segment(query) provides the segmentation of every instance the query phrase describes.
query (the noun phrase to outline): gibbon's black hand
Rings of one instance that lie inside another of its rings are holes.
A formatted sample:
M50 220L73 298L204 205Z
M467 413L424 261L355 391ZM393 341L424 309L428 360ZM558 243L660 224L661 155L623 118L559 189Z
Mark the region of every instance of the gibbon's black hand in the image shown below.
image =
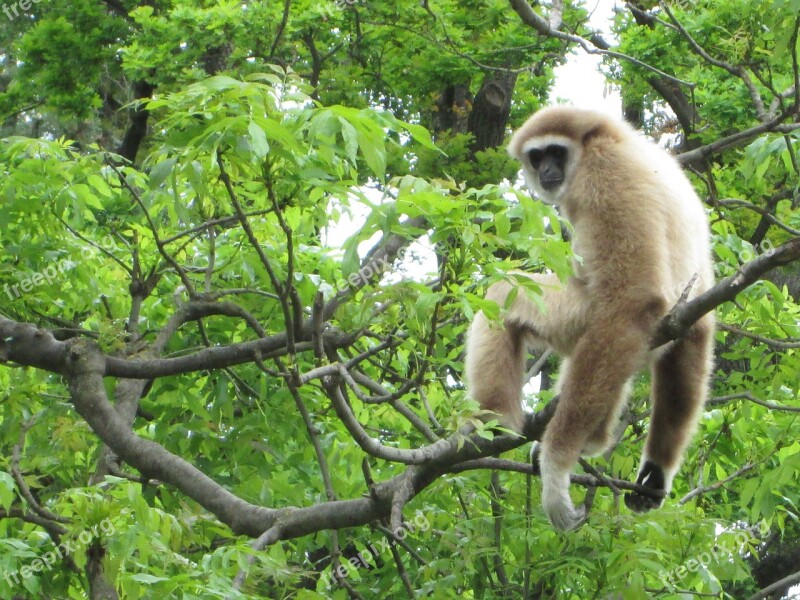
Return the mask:
M664 488L665 480L663 470L657 465L649 461L645 461L639 474L636 483L652 489L659 492L664 492ZM625 495L625 503L628 508L635 512L645 512L652 509L657 508L662 504L663 499L633 491Z

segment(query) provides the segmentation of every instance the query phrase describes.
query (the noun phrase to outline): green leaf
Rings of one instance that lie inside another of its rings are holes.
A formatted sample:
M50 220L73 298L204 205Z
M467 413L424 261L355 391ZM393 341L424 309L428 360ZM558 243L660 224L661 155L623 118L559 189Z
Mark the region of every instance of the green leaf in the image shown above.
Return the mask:
M358 134L355 128L347 120L342 117L339 117L339 121L341 126L341 132L344 142L346 154L349 160L355 165L357 162L357 156L359 145L358 138Z
M15 498L16 494L16 487L12 476L8 473L4 471L0 471L0 507L6 510L10 509Z
M248 131L251 148L258 159L264 159L269 151L269 146L265 132L256 122L252 121L248 124Z
M149 174L149 180L151 189L156 189L162 184L171 173L177 161L177 157L173 157L162 161L153 166Z
M412 138L426 148L436 151L443 155L446 154L432 142L430 133L427 129L419 125L408 123L404 123L403 125L407 131L411 134Z
M346 278L358 272L360 268L360 259L358 253L358 241L357 237L349 239L344 249L344 255L342 261L342 274ZM354 280L356 285L364 282Z
M300 144L289 129L281 123L273 119L261 117L256 117L254 120L264 132L268 138L286 147L291 152L301 154L306 151Z

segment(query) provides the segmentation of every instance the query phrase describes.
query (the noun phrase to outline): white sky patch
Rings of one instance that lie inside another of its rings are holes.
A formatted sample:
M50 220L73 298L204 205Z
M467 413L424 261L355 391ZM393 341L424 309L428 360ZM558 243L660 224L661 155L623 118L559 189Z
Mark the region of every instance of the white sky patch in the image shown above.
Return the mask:
M621 101L618 91L609 85L600 71L601 56L588 54L578 47L569 56L566 64L555 70L555 83L548 98L550 103L562 102L579 107L596 109L617 116L621 115ZM423 236L409 248L404 259L392 273L387 274L385 282L394 282L405 276L424 282L437 274L437 264L434 250L427 237ZM345 241L359 230L369 213L369 207L354 200L347 210L343 210L339 222L324 229L323 236L327 247L334 249L342 248ZM586 7L591 12L590 26L597 30L610 42L614 41L610 29L617 1L596 0L596 6L589 2ZM381 238L377 233L369 239L359 244L359 255L363 257ZM366 188L365 192L375 204L394 199L381 196L377 190ZM539 377L535 377L527 387L539 388Z
M618 90L608 84L599 69L602 59L600 55L588 54L578 46L569 54L567 62L555 70L555 82L549 97L550 103L566 103L577 107L594 109L616 116L621 116L621 100ZM616 41L611 31L611 27L617 2L611 2L607 0L597 0L594 8L590 1L585 4L591 15L589 25L595 29L608 41L612 44Z

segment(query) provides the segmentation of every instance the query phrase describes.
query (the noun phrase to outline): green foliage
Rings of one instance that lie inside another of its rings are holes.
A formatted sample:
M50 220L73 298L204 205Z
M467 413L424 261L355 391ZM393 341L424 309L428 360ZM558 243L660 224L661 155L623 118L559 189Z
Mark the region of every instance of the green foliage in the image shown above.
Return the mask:
M487 280L480 267L491 267L489 282L515 266L549 267L565 274L569 269L568 247L544 230L544 217L555 220L553 212L520 193L508 207L507 190L490 184L478 189L406 176L386 182L382 176L389 144L438 152L423 128L401 122L382 110L314 106L295 77L273 73L254 76L248 82L217 76L151 102L161 139L145 162L147 175L128 167L109 168L111 156L99 151L80 153L69 142L14 139L1 148L0 165L9 175L0 182L0 196L7 198L0 215L12 245L0 271L2 313L25 321L36 311L61 318L67 306L110 352L120 352L125 340L118 333L128 309L125 300L131 248L136 246L138 266L144 273L164 269L150 221L162 239L233 211L219 168L222 160L238 201L258 216L249 222L280 279L286 278L289 255L276 208L293 232L295 287L303 304L310 305L319 289L329 297L348 286L360 244L375 234L418 235L403 226L403 219L423 216L432 225L431 244L447 249L447 288L436 292L410 278L370 281L357 292L356 302L340 307L335 322L344 329L368 324L376 333L404 328L409 335L383 367L400 373L418 369L422 358L444 372L461 372L460 358L443 340L462 336L468 315L482 305L480 288ZM63 385L22 372L11 373L10 393L2 403L3 443L14 443L19 434L19 413L36 417L27 439L25 472L49 471L47 462L68 451L70 459L59 463L59 481L45 484L31 477L29 486L54 498L52 509L76 518L74 537L98 519L113 513L108 566L126 597L139 597L145 588L169 595L180 589L184 597L222 595L248 553L245 541L208 553L207 548L220 529L174 492L112 478L102 492L78 489L68 482L86 474L98 443L85 427L72 427ZM234 379L224 372L159 378L141 408L156 419L136 429L180 456L195 457L195 464L247 500L273 506L300 506L325 500L315 460L290 395L281 382L247 366ZM217 266L211 280L216 293L259 287L270 278L241 228L226 227L213 240L195 234L166 245L177 261L202 273L212 242ZM330 464L358 464L362 451L341 441L346 434L340 422L328 413L323 394L309 393L303 398L314 415ZM265 580L255 588L290 591L303 574L302 541L292 550L260 557L256 565ZM182 280L175 272L161 276L155 294L144 303L139 325L144 331L161 329L170 315L170 298ZM386 418L387 444L408 448L426 443L417 430L384 410L368 411L365 405L355 415L378 424ZM371 210L365 224L342 245L343 254L320 244L320 233L360 206ZM52 546L30 525L18 536L5 565L14 573ZM271 331L284 328L278 300L252 293L239 303ZM431 409L449 429L457 426L451 393L434 378L426 386ZM252 338L244 324L213 319L204 328L211 343L233 343ZM73 583L66 576L24 578L30 593L65 593ZM346 498L361 494L357 469L336 481L335 493ZM202 343L196 332L183 331L166 350L171 353ZM31 385L63 400L27 404ZM437 305L443 323L431 348L429 314ZM380 180L383 191L379 202L355 185ZM21 284L41 273L53 276L27 290ZM491 255L500 249L515 257L498 266ZM85 565L85 546L73 556L78 567ZM380 468L384 478L400 471L391 465ZM366 338L353 347L358 352L374 344ZM8 480L5 503L17 492ZM64 264L64 271L47 272L50 264ZM108 511L119 502L126 507L121 513ZM81 494L90 494L94 503L83 503Z
M472 154L472 138L456 129L436 130L438 101L447 86L465 85L473 95L491 66L519 70L509 127L540 105L567 48L561 40L532 34L503 0L365 2L293 1L283 26L283 2L208 2L100 3L51 0L0 29L0 115L11 117L0 147L0 316L95 340L105 354L130 359L144 357L173 318L191 302L230 303L240 309L181 324L158 355L173 358L287 331L287 313L276 288L292 287L307 323L317 299L343 298L326 322L330 332L352 338L332 356L343 361L370 352L362 372L405 405L406 418L392 404L348 396L355 417L385 446L410 450L430 443L423 427L445 435L475 416L460 379L466 326L478 309L499 320L504 308L483 298L488 284L513 279L536 302L539 290L514 270L548 270L569 278L573 258L556 211L511 188L517 169L502 147ZM796 544L800 466L796 411L800 382L798 347L768 341L800 338L800 308L789 284L761 281L718 309L718 373L694 443L665 507L644 517L628 513L613 490L599 487L588 524L568 536L553 532L540 510L539 479L513 471L472 470L441 476L406 506L405 518L423 520L398 549L410 586L419 598L500 598L505 578L512 597L623 598L746 597L757 589L752 565L773 543ZM1 368L0 373L0 598L78 598L87 595L85 570L98 546L104 553L99 563L121 598L348 598L334 581L330 550L338 544L342 562L376 547L378 554L348 569L347 581L365 599L407 594L380 524L285 539L260 552L170 485L112 475L90 486L102 445L75 411L63 378L34 368ZM156 378L141 400L133 431L190 462L243 500L272 508L306 507L368 494L364 465L378 484L406 471L404 465L368 456L355 442L317 381L299 389L322 455L309 442L309 430L285 377L289 370L306 373L330 360L304 347L292 357ZM785 224L751 243L761 212L709 201L719 278L793 237L800 224L796 203L798 133L767 134L712 158L696 187L712 200L745 198L759 207L774 203L773 216ZM799 7L796 0L676 3L672 11L702 46L721 60L756 65L781 90L792 82L791 27ZM701 115L692 141L702 144L752 125L750 89L701 60L673 27L642 27L619 15L620 51L695 84L693 97ZM637 468L646 423L648 380L636 379L629 413L636 417L612 455L592 463L606 475L629 480ZM126 132L133 83L153 84L148 135L137 162L125 162L112 153ZM646 128L658 131L662 104L641 66L617 61L606 65L629 103L647 109ZM364 259L377 240L391 238L397 246L378 268L364 273ZM31 499L71 521L48 531L30 517ZM566 3L564 30L587 34L584 8ZM525 390L527 408L539 409L553 392ZM70 548L69 559L36 571L59 547ZM112 401L124 396L123 382L105 379ZM527 464L528 447L502 457ZM242 590L233 590L233 580L243 569L249 574ZM330 490L326 489L320 459L331 469ZM584 489L573 485L574 501L583 500Z
M86 118L102 104L97 89L107 64L114 60L114 40L122 32L117 24L105 18L103 7L96 3L83 0L78 2L57 2L60 6L48 6L46 17L39 20L19 38L14 48L9 48L11 55L20 62L19 72L9 86L0 93L0 116L4 117L27 104L42 104L47 108L77 119Z
M518 171L517 165L502 147L476 152L473 158L470 148L473 138L468 134L456 134L440 137L437 142L438 151L434 149L421 149L414 167L414 172L421 176L437 177L442 175L459 182L463 182L471 186L478 187L505 180L513 180Z

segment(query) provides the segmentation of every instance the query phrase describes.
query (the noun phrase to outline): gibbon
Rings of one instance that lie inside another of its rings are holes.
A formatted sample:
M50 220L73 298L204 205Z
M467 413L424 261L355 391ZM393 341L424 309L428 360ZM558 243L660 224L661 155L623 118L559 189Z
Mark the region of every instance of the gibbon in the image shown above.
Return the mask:
M690 298L707 290L713 283L709 227L703 206L675 159L622 121L591 110L552 106L536 113L512 136L508 152L520 161L528 185L539 198L554 205L573 226L574 274L564 285L552 274L516 274L533 280L541 289L541 302L533 302L524 289L517 289L511 300L509 294L516 284L504 281L491 285L486 297L501 305L503 324L491 323L478 312L468 333L465 366L466 389L484 410L499 414L501 424L520 433L524 422L521 395L527 347L550 348L563 357L557 388L561 400L542 438L539 454L543 509L555 529L572 530L585 520L585 507L575 508L569 496L570 474L581 455L595 455L605 450L628 395L631 379L649 363L652 375L650 428L636 482L667 495L704 404L713 355L714 318L710 313L695 323L683 338L652 351L649 346L657 325L688 289ZM624 498L629 509L639 512L658 507L663 500L632 492Z

